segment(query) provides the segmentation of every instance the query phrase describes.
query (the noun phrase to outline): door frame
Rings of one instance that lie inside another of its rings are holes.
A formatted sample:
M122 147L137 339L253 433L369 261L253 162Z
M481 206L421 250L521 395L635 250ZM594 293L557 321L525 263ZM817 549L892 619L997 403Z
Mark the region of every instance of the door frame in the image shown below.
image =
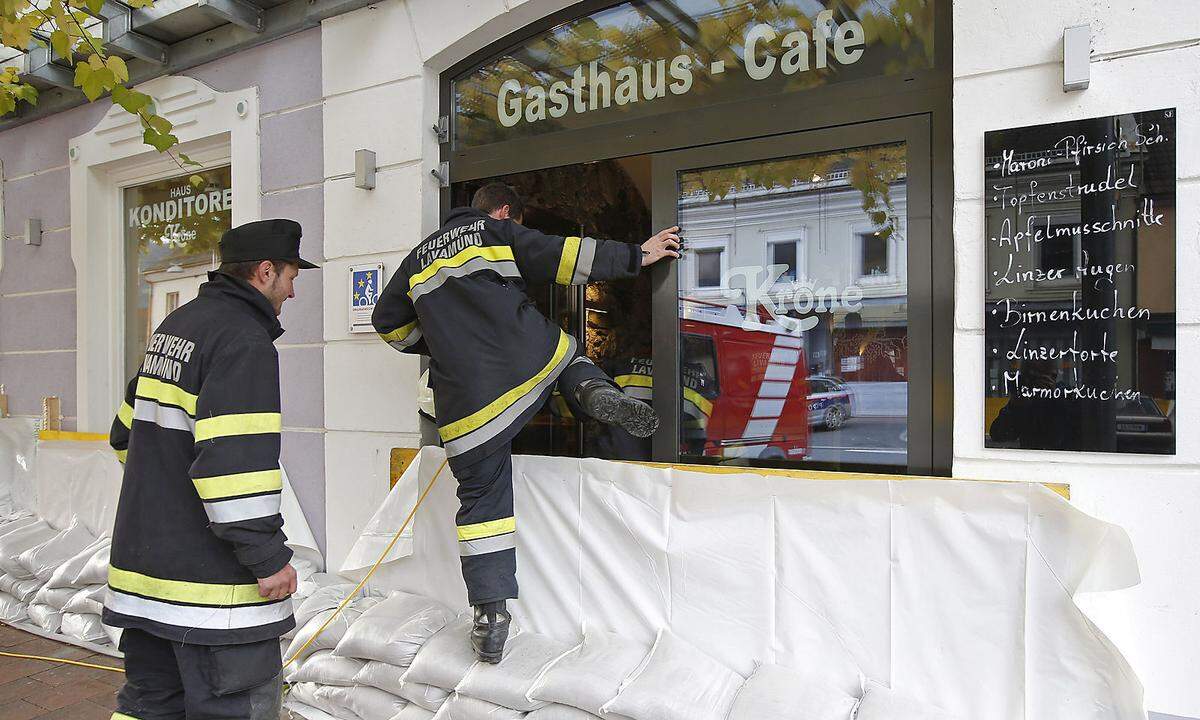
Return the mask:
M952 381L934 373L950 367L952 348L938 341L935 296L946 291L936 258L951 249L934 245L932 122L929 114L916 114L905 117L859 123L656 153L652 157L652 221L655 229L678 224L678 176L681 171L902 142L907 149L908 334L908 465L902 472L922 475L950 473L949 458L942 456L952 439L952 422L937 406L937 386ZM652 268L652 315L654 383L654 407L662 423L653 440L653 460L663 462L679 462L680 343L678 297L679 263L659 263ZM941 246L953 242L945 229L939 235ZM848 469L844 462L836 469ZM812 463L813 470L822 464Z

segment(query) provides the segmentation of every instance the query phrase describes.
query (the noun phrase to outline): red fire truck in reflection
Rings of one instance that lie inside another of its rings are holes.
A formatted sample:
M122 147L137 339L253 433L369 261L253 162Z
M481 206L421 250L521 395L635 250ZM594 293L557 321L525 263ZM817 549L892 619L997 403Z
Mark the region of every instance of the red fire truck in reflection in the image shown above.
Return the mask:
M684 391L681 453L685 455L753 459L801 459L810 449L809 388L802 332L788 329L763 312L748 318L735 306L716 307L691 300L681 310L681 356Z

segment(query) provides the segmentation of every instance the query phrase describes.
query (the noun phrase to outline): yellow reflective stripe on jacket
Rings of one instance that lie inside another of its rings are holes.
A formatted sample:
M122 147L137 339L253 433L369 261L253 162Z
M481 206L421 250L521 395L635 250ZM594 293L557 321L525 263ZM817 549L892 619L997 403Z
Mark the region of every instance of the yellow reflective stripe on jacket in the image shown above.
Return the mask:
M625 375L620 375L614 378L614 382L620 387L627 387L631 386L653 388L653 382L652 377L644 374L627 374Z
M138 720L138 718L118 712L114 712L111 716L110 720Z
M574 276L574 272L579 256L582 238L578 237L567 237L565 240L556 276L555 282L560 285L570 285Z
M117 450L115 451L117 459L122 463L125 463L127 459L128 450Z
M108 585L115 590L167 601L226 607L264 603L268 600L261 596L257 584L227 584L201 583L157 578L109 566Z
M223 415L207 418L197 419L195 433L195 442L199 442L220 437L274 433L281 433L282 425L281 413L250 413Z
M685 387L683 390L683 397L693 403L707 416L711 416L713 403L701 395L694 389Z
M423 270L411 276L409 283L409 293L411 297L413 289L433 276L441 269L458 267L475 258L482 258L489 261L516 261L510 246L470 246L451 257L436 260Z
M387 333L378 333L384 342L397 342L402 341L406 338L417 328L419 321L415 320L411 322Z
M457 531L459 541L473 540L515 532L515 517L509 517L498 520L484 522L463 526L458 526Z
M571 339L560 331L557 347L549 361L538 373L520 385L510 390L478 411L466 417L451 423L439 429L439 434L444 442L455 439L481 427L504 411L545 379L563 359L571 347Z
M198 397L194 394L189 393L179 387L157 379L143 376L138 379L135 395L142 398L155 400L159 402L180 407L191 416L195 416Z
M282 476L279 469L239 473L192 479L200 499L206 500L282 490Z
M614 381L620 387L640 387L653 388L652 377L641 374L628 374L615 377ZM706 415L711 415L713 405L712 401L704 397L695 389L684 387L682 393L683 397L694 404Z
M118 420L128 429L132 429L132 424L134 409L128 402L123 402L117 413Z

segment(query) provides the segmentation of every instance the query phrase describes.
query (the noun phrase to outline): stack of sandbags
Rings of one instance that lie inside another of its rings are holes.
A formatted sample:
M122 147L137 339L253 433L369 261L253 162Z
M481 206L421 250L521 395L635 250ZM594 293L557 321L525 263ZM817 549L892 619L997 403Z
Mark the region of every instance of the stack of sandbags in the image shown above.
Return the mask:
M100 621L106 588L111 539L102 538L95 541L57 567L46 586L46 593L70 593L62 608L63 613L61 633L83 641L105 644L110 642L115 645L119 636L119 630L105 626Z
M15 622L28 619L29 603L45 583L20 561L24 554L45 544L59 535L60 531L34 516L24 516L0 525L0 620ZM39 618L48 622L54 622L46 614L39 610Z
M321 650L310 654L287 678L292 685L291 701L317 708L341 720L392 720L412 702L401 694L411 695L434 707L444 701L447 693L435 693L419 687L405 687L400 680L425 642L455 617L451 610L431 599L403 592L393 592L385 599L378 599L340 633L331 652ZM296 646L302 636L311 637L310 623L319 625L328 610L314 614L292 643ZM323 595L326 602L333 603L341 589L323 588L311 596ZM313 644L327 646L326 631Z
M57 569L97 541L77 518L73 517L67 528L58 532L48 540L21 553L16 559L16 565L38 582L38 590L31 599L27 610L30 620L48 633L58 633L62 624L62 609L74 593L67 588L46 588Z

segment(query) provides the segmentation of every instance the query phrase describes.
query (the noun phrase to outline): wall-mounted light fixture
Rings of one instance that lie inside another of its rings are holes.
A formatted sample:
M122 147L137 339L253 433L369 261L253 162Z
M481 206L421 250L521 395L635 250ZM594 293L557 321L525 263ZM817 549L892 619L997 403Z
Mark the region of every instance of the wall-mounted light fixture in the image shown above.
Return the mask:
M1063 39L1063 88L1064 92L1083 90L1088 88L1090 80L1091 32L1090 24L1064 28Z
M362 189L371 190L375 188L376 184L376 155L374 151L364 149L360 149L355 151L355 187Z

